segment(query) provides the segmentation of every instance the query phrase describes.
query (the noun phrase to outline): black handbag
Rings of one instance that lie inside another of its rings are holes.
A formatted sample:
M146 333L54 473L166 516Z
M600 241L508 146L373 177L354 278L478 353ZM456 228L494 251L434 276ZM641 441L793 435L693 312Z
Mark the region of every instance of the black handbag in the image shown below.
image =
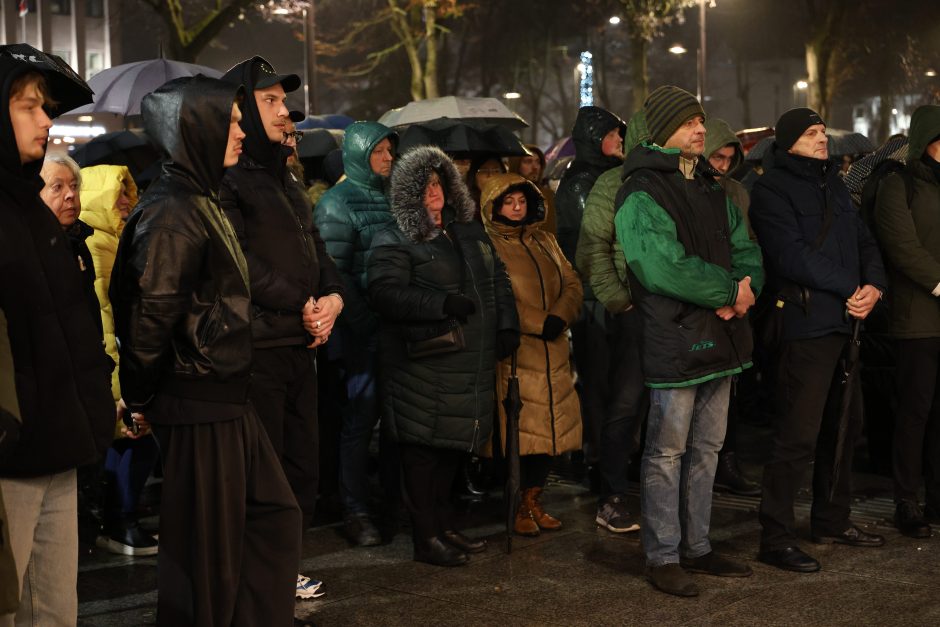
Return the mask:
M409 358L415 359L460 351L465 347L465 340L462 327L457 319L449 319L442 325L435 327L422 327L422 331L412 327L407 331L406 350Z

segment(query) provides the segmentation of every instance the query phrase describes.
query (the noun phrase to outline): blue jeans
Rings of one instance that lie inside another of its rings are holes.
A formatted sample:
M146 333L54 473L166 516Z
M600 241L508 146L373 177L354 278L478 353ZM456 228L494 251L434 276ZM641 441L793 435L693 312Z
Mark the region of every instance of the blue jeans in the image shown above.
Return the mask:
M693 386L651 390L646 444L642 461L641 479L642 543L648 565L652 567L679 562L680 552L687 558L699 557L712 551L708 537L711 511L712 491L718 456L725 435L731 377L724 377Z
M377 338L356 338L347 328L341 329L342 377L345 384L347 401L344 408L340 439L340 491L345 511L350 514L369 514L369 493L368 469L369 447L374 429L379 419L376 372L377 364Z

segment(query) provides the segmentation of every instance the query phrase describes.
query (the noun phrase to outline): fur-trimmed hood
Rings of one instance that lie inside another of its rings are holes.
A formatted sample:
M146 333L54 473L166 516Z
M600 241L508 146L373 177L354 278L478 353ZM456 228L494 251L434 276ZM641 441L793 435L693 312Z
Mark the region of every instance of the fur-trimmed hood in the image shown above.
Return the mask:
M437 172L441 180L445 199L444 224L453 221L467 223L474 219L475 205L459 172L451 159L438 148L430 146L418 146L406 152L396 161L391 174L390 189L390 210L401 232L413 242L418 243L431 240L440 233L424 206L424 193L432 172Z

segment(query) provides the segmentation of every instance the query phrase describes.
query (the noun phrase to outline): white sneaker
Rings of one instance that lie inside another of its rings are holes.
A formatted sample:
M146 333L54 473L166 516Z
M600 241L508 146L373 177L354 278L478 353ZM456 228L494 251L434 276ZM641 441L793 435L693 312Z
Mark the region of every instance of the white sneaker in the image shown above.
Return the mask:
M322 596L326 593L319 591L322 585L322 582L318 580L313 580L299 573L297 577L296 594L296 598L307 599L317 598Z

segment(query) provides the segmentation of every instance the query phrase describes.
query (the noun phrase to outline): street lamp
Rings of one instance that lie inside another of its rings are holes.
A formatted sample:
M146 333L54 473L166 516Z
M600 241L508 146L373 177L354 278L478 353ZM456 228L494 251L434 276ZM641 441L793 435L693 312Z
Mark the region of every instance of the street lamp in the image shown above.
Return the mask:
M687 53L687 49L680 44L675 44L669 48L668 51L673 54L677 55L681 55Z
M609 18L609 24L610 24L615 26L620 24L622 19L618 16L613 16Z
M509 91L504 94L503 97L508 100L519 99L522 97L520 93L515 91Z
M808 86L808 81L804 79L800 79L793 84L793 100L794 106L798 106L801 104L805 105L806 101L805 97Z
M937 76L937 72L933 69L929 69L925 72L925 76L930 77L935 77Z

